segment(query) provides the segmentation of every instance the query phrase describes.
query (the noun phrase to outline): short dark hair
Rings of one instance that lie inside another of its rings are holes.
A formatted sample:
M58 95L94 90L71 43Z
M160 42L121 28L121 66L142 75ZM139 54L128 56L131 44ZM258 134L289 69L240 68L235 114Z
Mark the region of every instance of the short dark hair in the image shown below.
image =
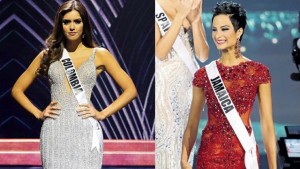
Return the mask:
M221 14L229 15L230 20L233 25L235 32L240 28L243 28L244 31L247 24L247 20L246 11L240 4L230 1L231 2L224 1L216 4L212 11L213 13L212 20L213 22L214 17ZM241 41L242 39L243 34L242 34L239 40Z

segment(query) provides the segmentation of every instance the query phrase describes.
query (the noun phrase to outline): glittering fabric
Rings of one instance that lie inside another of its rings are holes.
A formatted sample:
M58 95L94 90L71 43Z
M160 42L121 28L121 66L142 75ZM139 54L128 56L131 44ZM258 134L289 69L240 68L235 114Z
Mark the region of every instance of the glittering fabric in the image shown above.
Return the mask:
M195 74L193 85L204 89L205 98L208 110L208 121L202 133L200 145L197 156L197 169L245 169L244 160L244 151L238 139L223 112L215 96L206 73L206 69L201 67ZM242 62L238 65L230 67L225 66L217 61L217 67L223 80L229 94L246 127L246 128L250 135L252 129L250 123L250 117L255 98L258 91L258 85L271 82L271 79L269 71L267 67L257 62L251 61Z
M100 153L95 149L91 150L92 144L92 125L88 119L83 119L77 115L76 108L78 103L71 90L67 90L67 81L63 67L59 60L50 65L49 70L49 78L51 86L51 99L58 101L61 108L60 114L57 119L54 120L50 118L45 119L42 126L41 135L41 151L43 168L48 169L100 169L102 164L102 154L103 156L102 144L103 140L100 140L100 146L101 150ZM91 57L78 68L77 73L88 98L91 96L92 89L96 82L96 71L94 63L94 57L95 49ZM98 130L100 135L102 135L102 131Z
M192 95L192 82L193 76L185 64L172 48L168 55L167 59L163 61L156 61L155 68L155 143L156 149L155 154L155 169L180 169L181 154L183 134L187 123ZM192 58L194 54L190 44L191 31L184 33L183 29L181 29L179 36L183 41L190 54ZM192 164L193 152L190 157L190 162Z

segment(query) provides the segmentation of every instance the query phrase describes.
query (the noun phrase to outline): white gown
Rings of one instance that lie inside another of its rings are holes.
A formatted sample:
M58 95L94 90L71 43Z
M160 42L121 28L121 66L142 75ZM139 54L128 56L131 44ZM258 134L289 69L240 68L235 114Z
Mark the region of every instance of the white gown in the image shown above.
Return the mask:
M41 130L41 147L42 164L44 169L102 169L103 149L103 136L101 128L96 133L101 136L100 143L100 149L99 153L96 149L92 149L93 131L93 127L88 119L82 119L77 113L76 108L78 105L78 101L72 91L68 92L66 89L64 68L59 60L51 64L49 68L49 78L51 89L51 100L56 100L62 109L58 111L60 114L57 119L46 118L43 123ZM87 99L91 98L92 90L96 82L96 68L94 62L96 49L95 47L93 52L89 59L85 62L77 69L78 77L81 81L86 93Z
M186 65L173 49L171 49L166 60L161 61L156 58L155 69L155 169L180 169L181 154L183 134L187 124L192 96L192 86L193 74L191 73ZM181 28L179 36L183 41L192 59L195 56L189 40L192 39L192 31L190 30L185 34L183 28ZM194 149L193 149L190 156L190 163L192 163L194 156Z

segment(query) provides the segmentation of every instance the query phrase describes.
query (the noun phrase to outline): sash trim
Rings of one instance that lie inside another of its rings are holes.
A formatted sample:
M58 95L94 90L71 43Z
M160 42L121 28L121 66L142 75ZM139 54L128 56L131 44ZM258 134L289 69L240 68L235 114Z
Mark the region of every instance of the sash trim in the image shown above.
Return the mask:
M61 63L63 66L68 82L72 90L72 91L76 98L79 104L88 104L89 102L87 99L85 92L78 75L74 65L66 49L63 49L63 54L61 60L60 58ZM88 118L88 119L93 127L92 132L93 133L92 140L92 144L91 151L95 148L100 153L101 153L100 149L103 150L101 140L103 140L103 137L101 128L98 122L98 121L91 117ZM93 55L94 55L95 50L94 48Z

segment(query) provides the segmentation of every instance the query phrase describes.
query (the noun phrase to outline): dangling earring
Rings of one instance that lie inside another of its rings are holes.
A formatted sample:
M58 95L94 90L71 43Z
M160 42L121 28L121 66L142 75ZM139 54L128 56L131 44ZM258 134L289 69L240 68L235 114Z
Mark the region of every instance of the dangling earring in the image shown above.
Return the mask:
M236 58L239 58L241 56L240 45L240 41L238 37L236 44L235 45L235 52Z
M85 37L85 34L82 34L82 39L86 38Z

